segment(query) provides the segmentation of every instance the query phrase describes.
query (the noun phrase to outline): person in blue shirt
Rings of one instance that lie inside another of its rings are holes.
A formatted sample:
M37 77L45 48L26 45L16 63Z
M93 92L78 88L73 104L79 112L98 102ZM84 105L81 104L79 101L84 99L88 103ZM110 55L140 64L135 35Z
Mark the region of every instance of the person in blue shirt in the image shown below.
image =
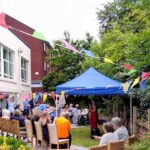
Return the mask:
M23 109L24 107L23 115L28 118L30 105L27 99L24 101L23 102Z

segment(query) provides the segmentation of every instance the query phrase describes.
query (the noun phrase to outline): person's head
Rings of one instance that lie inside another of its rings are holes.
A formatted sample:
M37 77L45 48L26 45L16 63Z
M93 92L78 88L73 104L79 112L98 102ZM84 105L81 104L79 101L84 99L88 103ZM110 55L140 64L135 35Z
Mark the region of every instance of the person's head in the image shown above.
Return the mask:
M115 117L111 119L111 121L114 125L115 130L116 129L122 126L122 122L120 118L119 117Z
M42 115L42 111L38 109L34 109L33 112L33 117L41 117Z
M19 109L17 109L14 111L14 115L17 116L21 116L21 113Z
M114 126L112 122L107 122L103 124L103 129L105 133L114 132Z
M60 114L61 117L63 117L67 118L67 113L62 111Z
M6 109L2 109L2 117L10 117L10 111Z

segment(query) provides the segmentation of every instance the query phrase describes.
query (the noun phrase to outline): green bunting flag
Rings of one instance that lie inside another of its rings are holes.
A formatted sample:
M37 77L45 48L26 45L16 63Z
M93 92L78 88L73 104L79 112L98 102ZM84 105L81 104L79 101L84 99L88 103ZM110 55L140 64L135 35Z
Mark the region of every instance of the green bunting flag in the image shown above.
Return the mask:
M129 75L130 75L138 71L134 69L133 69L131 70L126 74Z
M33 37L34 37L41 40L46 41L48 41L43 34L35 30L33 33Z

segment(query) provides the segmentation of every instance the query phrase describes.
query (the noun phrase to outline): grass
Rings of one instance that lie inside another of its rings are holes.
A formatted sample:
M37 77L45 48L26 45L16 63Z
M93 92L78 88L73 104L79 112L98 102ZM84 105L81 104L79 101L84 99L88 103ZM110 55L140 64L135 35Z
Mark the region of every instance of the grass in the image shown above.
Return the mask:
M99 140L97 140L91 139L90 131L90 127L84 127L82 128L73 128L71 132L72 134L72 144L80 146L87 147L99 145Z

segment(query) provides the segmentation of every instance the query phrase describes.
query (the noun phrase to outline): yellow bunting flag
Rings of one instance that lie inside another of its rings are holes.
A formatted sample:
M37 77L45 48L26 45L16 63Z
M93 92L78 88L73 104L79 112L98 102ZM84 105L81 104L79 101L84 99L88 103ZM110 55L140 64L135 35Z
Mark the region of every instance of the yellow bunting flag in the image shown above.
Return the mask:
M140 78L140 77L136 78L131 86L132 89L137 83L138 85Z
M114 64L115 63L111 60L107 58L104 58L104 61L110 63Z
M129 86L129 84L127 82L122 84L123 88L123 90L126 94L127 93Z
M66 91L61 91L61 95L64 96L65 92Z
M46 92L43 96L43 101L45 102L47 98L47 94Z
M32 98L34 99L36 97L36 93L32 93Z

